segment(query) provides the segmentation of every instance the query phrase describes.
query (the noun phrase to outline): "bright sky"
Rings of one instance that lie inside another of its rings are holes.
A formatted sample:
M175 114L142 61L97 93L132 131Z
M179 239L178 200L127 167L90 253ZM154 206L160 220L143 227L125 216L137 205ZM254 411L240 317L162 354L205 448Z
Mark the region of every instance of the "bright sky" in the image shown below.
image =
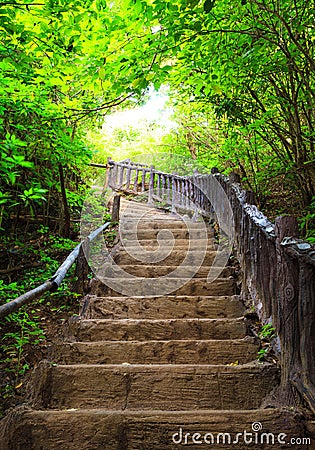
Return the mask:
M171 119L172 109L166 106L168 99L168 95L164 93L151 91L149 100L142 106L138 106L132 109L114 113L105 118L104 126L103 127L104 131L109 131L115 128L122 128L130 126L137 128L141 128L146 122L146 124L154 122L160 124L164 133L170 129L175 127L176 125Z

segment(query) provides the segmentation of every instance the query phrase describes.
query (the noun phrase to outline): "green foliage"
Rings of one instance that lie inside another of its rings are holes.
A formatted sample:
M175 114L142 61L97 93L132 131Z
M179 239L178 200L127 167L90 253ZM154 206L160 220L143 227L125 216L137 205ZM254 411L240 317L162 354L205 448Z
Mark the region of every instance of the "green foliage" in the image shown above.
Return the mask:
M303 234L306 240L312 244L315 244L315 197L313 197L313 199L307 210L306 214L300 219L300 227Z
M167 84L176 101L175 106L180 128L159 139L145 140L146 148L140 150L142 135L135 136L135 130L120 130L107 146L107 153L121 145L131 155L159 150L189 155L208 167L216 165L222 170L237 170L249 187L264 200L275 178L281 178L284 185L301 193L300 204L308 205L315 194L314 151L315 72L314 51L314 9L304 0L299 0L292 5L288 0L267 5L257 1L165 0L126 0L110 2L73 0L65 6L62 2L45 0L43 4L22 5L2 4L0 20L0 140L1 144L0 179L0 211L3 218L26 211L36 216L41 211L48 217L51 211L60 210L61 196L58 168L59 163L65 168L67 194L71 209L77 213L81 202L75 195L80 189L84 166L93 154L84 143L87 132L96 125L101 125L104 115L112 108L117 108L124 103L135 104L152 86L156 89ZM95 157L103 160L104 152Z
M263 361L265 360L268 354L268 350L270 350L266 347L261 349L260 349L257 354L257 360L262 362Z
M271 323L266 323L268 324L263 325L260 330L258 335L261 340L270 340L274 338L276 334L276 330L275 329Z
M76 0L66 4L48 1L16 7L13 3L1 4L0 9L0 161L0 217L6 219L13 215L30 214L35 217L40 213L51 217L62 208L67 207L61 197L61 189L59 177L59 165L63 165L70 208L77 214L82 203L75 195L80 189L84 167L93 154L85 144L84 140L88 129L98 124L107 109L120 103L134 91L140 92L147 83L142 75L142 70L136 59L142 46L139 38L126 39L126 34L136 34L141 30L142 22L130 23L135 16L128 1L108 6L107 2ZM127 63L116 64L124 58ZM127 16L124 10L125 6L129 8Z
M272 341L276 336L276 331L272 324L270 323L266 323L268 324L263 325L260 330L258 334L258 336L261 341L261 347L258 352L257 357L258 361L264 361L270 354L272 349L271 345Z
M30 364L27 358L27 350L30 345L39 345L45 338L42 323L41 308L50 308L52 312L67 309L76 301L77 294L71 291L71 285L73 281L73 269L56 292L44 294L39 300L35 300L31 305L21 308L0 321L0 327L5 331L2 337L1 348L2 359L0 363L5 365L5 370L13 373L17 379L28 369ZM22 277L18 281L6 282L0 279L0 296L3 302L7 302L47 281L57 269L65 257L78 243L50 234L45 226L38 229L41 236L31 244L15 240L12 247L18 250L21 259L34 260L34 265L39 262L39 267L24 270ZM8 238L2 238L2 246L5 248L12 243Z
M220 140L224 145L218 145L217 156L229 168L237 169L253 190L259 189L258 184L269 182L272 186L274 174L278 177L284 175L284 182L289 188L300 192L300 206L309 204L315 193L314 152L315 69L314 50L314 10L311 5L303 0L293 3L286 1L266 5L258 1L186 2L178 0L170 4L156 0L150 10L153 18L159 21L161 32L154 34L155 42L151 47L158 43L168 61L160 64L160 75L166 72L172 91L178 90L179 95L175 94L186 105L194 104L194 110L199 112L200 122L206 126L205 116L210 113L215 117L220 131ZM192 149L199 137L190 135L188 147ZM203 146L204 151L212 158L212 151L207 142Z
M6 320L9 326L13 331L5 333L2 338L1 350L5 357L0 363L4 363L7 364L6 371L15 373L16 378L25 373L26 370L29 369L29 365L23 354L26 348L29 344L34 345L38 345L45 337L40 324L40 319L35 310L33 310L30 314L24 309L22 309L17 312L10 315Z

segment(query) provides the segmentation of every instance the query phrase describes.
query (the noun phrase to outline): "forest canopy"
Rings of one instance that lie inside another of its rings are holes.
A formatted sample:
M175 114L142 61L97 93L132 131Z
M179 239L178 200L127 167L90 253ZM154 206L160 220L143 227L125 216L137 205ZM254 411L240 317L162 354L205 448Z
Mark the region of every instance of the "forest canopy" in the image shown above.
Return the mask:
M216 165L222 171L237 170L247 187L255 191L263 206L270 190L275 189L291 193L300 210L311 207L315 194L315 116L315 32L314 28L315 10L310 2L298 0L259 1L255 0L118 0L114 1L94 0L37 0L33 3L21 1L0 2L0 203L2 224L9 218L17 220L24 215L50 217L62 210L62 233L68 237L70 214L80 209L89 161L93 158L93 147L85 137L90 131L101 126L106 115L117 109L130 107L143 98L150 88L168 87L178 129L165 138L167 146L173 145L172 151L184 153L210 167Z

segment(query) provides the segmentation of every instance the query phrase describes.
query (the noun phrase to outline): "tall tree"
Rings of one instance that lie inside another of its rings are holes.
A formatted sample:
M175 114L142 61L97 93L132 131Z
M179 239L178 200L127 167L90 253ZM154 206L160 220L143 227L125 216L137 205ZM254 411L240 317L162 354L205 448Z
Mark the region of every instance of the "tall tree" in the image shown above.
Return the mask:
M168 73L171 85L197 103L201 110L208 109L210 104L225 128L226 135L237 147L247 145L248 152L255 152L251 155L252 163L256 163L257 149L252 143L263 140L268 159L276 159L279 166L288 176L293 178L302 195L304 205L308 204L315 194L314 113L314 81L315 73L314 44L315 40L314 21L314 7L305 0L276 0L269 2L254 0L211 1L179 0L172 2L155 0L152 4L149 0L146 7L153 19L159 22L152 49L168 56L169 63L160 70ZM230 150L237 152L237 148Z

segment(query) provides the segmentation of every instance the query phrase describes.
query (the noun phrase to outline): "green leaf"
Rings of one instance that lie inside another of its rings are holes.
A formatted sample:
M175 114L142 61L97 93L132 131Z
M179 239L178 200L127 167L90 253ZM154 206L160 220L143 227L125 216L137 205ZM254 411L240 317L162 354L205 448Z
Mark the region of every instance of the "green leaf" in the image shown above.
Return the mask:
M210 13L212 10L215 4L215 0L206 0L204 4L204 9L205 13Z
M14 172L7 172L6 176L9 181L11 185L14 185L16 180L16 173Z

